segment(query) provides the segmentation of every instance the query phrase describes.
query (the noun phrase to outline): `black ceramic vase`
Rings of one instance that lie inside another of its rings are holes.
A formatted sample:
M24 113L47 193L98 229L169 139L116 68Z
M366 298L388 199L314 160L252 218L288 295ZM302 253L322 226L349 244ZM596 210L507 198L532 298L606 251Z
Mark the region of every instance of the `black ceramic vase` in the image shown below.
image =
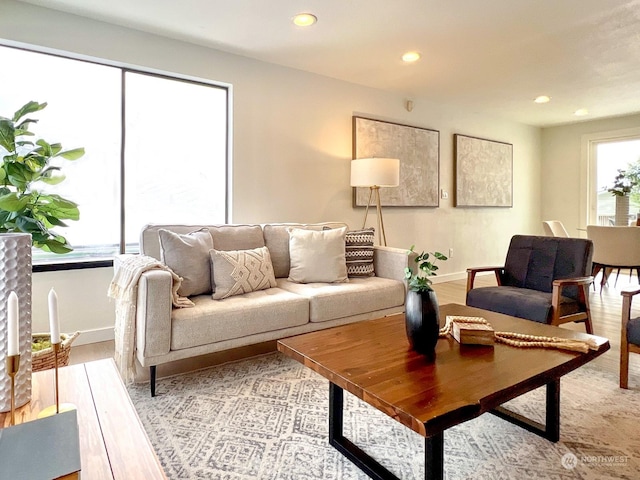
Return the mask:
M406 326L406 332L410 345L412 349L431 358L435 358L435 349L439 336L440 325L439 324L439 313L437 297L434 291L417 292L409 290L407 293L405 318Z

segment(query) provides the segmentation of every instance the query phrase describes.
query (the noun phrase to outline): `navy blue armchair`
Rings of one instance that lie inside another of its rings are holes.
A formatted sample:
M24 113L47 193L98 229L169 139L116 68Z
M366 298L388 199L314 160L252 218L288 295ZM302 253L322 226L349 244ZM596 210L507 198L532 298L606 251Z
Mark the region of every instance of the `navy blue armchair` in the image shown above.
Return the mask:
M589 304L589 287L594 280L590 275L592 267L593 243L587 239L516 235L511 240L504 267L467 268L467 290L466 301L467 305L556 326L568 322L584 322L587 333L593 333ZM478 272L494 272L498 286L474 288L475 279Z

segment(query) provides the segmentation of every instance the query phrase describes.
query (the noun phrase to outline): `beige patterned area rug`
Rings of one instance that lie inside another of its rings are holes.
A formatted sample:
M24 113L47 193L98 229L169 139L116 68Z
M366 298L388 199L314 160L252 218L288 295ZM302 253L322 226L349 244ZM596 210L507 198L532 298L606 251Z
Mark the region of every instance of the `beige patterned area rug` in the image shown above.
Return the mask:
M277 352L267 355L157 381L158 396L151 398L148 384L134 385L128 391L169 479L270 480L368 479L365 475L328 444L328 382L307 368ZM561 440L555 444L489 414L445 431L445 479L640 479L640 389L620 390L614 376L586 366L564 377L561 382ZM345 392L344 434L402 479L424 479L424 439ZM509 403L509 407L541 422L544 410L544 389L539 389Z

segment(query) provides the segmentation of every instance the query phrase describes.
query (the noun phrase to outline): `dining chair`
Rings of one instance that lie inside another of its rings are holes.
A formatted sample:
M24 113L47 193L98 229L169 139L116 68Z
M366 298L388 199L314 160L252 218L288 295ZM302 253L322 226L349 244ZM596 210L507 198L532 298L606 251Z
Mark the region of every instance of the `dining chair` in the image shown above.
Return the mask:
M591 240L579 238L555 238L543 236L514 235L511 240L504 265L500 267L467 268L467 286L466 305L556 326L568 322L584 322L587 333L593 333L589 302L589 288L593 280L590 275L592 262L593 246ZM475 288L474 283L476 275L481 272L494 272L498 286L482 287Z
M567 238L570 236L561 221L553 220L551 221L543 221L543 227L547 236L556 237L562 237Z
M613 270L617 270L614 286L616 285L621 269L630 269L630 280L635 272L640 282L640 228L636 227L587 225L587 238L593 241L594 248L592 276L596 277L602 270L602 277L600 282L601 288L606 285L610 274Z
M621 334L620 361L620 388L628 389L629 353L640 353L640 318L631 318L631 309L633 297L640 292L640 288L636 288L631 290L623 290L621 294L623 298L622 311Z

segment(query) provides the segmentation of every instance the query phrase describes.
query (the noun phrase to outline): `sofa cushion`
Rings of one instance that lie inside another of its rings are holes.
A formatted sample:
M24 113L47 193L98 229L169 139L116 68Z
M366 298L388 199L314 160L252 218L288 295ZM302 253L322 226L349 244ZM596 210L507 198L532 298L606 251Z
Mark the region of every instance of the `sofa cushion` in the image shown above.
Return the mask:
M347 232L345 238L345 251L347 271L348 278L375 276L374 265L374 227Z
M523 318L543 323L548 323L552 308L552 294L532 289L504 286L472 288L467 294L466 304L474 307L497 312L516 317ZM568 315L580 311L578 304L571 297L561 296L559 305L560 315Z
M321 230L327 227L332 228L347 227L345 223L332 222L328 223L308 224L283 223L285 224L264 224L263 231L265 244L269 249L276 278L284 277L288 277L290 269L289 240L289 229L293 227L311 230Z
M218 300L232 296L275 287L276 283L270 258L269 251L265 246L256 249L246 250L219 251L214 249L210 251L213 280L216 288L212 298Z
M209 227L210 232L213 239L214 249L227 251L232 250L247 250L265 246L264 238L261 225L215 225Z
M178 291L178 295L187 296L209 293L212 291L209 252L213 247L212 237L207 229L203 228L186 234L179 234L168 230L160 229L158 232L161 249L161 261L183 279L182 283Z
M285 279L276 279L278 287L309 299L310 322L321 322L404 305L405 291L403 283L398 281L379 277L352 278L348 283L314 283L302 284L289 281Z
M178 350L251 335L306 324L309 320L309 303L307 299L278 288L272 288L230 297L216 302L208 295L195 296L191 298L195 304L194 308L172 309L171 350Z
M345 256L345 242L346 226L341 228L318 231L294 228L290 228L289 248L291 265L288 280L300 283L323 282L342 282L347 281L347 274Z

